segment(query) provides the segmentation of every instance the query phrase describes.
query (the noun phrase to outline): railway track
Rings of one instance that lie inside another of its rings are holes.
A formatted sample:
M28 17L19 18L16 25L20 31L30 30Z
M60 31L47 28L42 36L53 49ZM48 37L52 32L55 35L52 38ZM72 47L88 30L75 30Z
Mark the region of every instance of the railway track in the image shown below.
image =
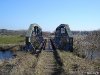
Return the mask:
M38 75L65 75L64 72L63 68L62 67L63 65L59 56L59 55L54 47L53 43L51 39L46 39L45 49L44 47L45 50L44 50L40 53L36 68L35 69L35 74Z

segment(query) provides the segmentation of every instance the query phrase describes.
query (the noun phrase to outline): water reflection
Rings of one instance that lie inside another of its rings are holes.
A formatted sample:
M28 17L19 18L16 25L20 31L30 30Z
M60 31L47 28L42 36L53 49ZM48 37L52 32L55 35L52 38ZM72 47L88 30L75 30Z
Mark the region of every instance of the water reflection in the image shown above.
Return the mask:
M9 59L13 58L13 52L11 51L0 51L0 60Z
M94 50L93 52L91 51L87 51L86 57L89 59L91 59L92 57L93 60L98 59L100 59L100 51Z

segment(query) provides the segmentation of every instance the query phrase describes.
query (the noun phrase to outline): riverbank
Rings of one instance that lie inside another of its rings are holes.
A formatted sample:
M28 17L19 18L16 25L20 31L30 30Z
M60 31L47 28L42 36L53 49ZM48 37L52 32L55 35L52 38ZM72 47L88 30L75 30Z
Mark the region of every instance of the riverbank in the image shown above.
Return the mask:
M24 45L26 44L22 43L20 44L0 44L0 51L5 51L9 50L14 51L22 50Z
M35 56L27 52L27 53L23 51L17 51L16 54L17 55L16 58L12 59L8 61L7 60L1 61L0 66L0 75L33 75L34 71L34 66L36 65L37 59Z
M0 38L0 51L11 50L20 50L21 49L21 45L22 47L25 43L25 37L24 37L20 35L1 35Z

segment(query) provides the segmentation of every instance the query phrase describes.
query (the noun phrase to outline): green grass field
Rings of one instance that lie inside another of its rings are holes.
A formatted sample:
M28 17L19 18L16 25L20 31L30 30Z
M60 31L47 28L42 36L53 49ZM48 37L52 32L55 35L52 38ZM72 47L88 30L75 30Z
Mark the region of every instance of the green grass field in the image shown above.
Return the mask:
M25 41L25 38L18 35L1 35L0 38L0 44L17 44L21 43Z

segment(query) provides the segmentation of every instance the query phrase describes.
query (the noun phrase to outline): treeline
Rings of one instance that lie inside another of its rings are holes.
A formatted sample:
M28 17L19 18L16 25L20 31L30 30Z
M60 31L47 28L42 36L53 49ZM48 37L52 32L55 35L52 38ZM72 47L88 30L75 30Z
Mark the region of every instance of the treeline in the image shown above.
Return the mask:
M4 29L0 29L0 35L25 35L27 31L28 30L10 30ZM51 33L47 31L43 31L42 34L45 38L46 37L50 36Z
M25 35L26 34L26 30L10 30L4 29L0 29L0 35Z
M88 35L92 32L100 32L100 30L96 30L92 31L71 31L73 35L79 35L77 34L82 35Z

